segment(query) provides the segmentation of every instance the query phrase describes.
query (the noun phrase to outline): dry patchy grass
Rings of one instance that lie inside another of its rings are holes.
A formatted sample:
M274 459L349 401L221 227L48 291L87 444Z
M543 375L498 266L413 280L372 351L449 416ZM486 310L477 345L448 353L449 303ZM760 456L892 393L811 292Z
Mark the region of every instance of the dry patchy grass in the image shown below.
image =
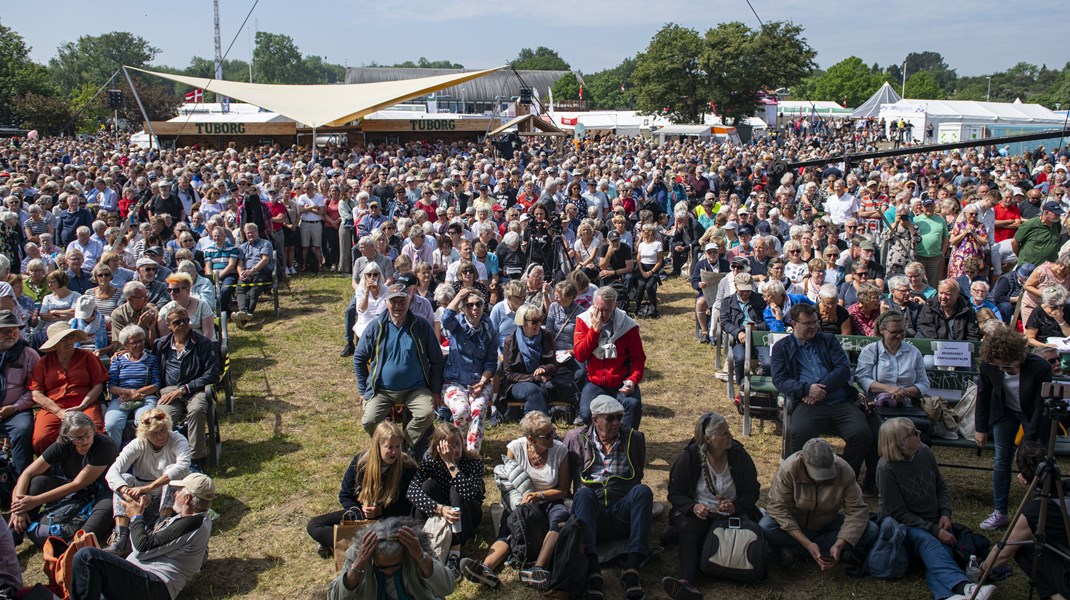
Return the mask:
M361 426L350 359L339 358L342 315L350 290L346 277L298 278L282 296L283 319L272 320L263 306L259 319L245 330L233 329L233 367L237 376L237 413L222 422L224 448L221 467L214 472L219 496L215 506L221 516L215 523L208 566L189 585L183 598L320 598L334 573L332 561L319 559L304 527L311 517L336 508L339 482L352 456L368 444ZM697 416L712 409L726 415L737 435L742 431L742 420L726 397L724 384L713 377L713 351L693 339L693 293L684 280L673 279L661 287L662 319L640 321L648 361L646 378L643 383L644 415L642 426L648 441L647 483L654 491L655 499L665 501L670 464L689 439ZM821 575L813 565L802 565L785 574L774 561L763 585L745 586L702 580L699 586L711 597L768 599L881 597L886 598L924 598L930 595L918 570L899 583L847 578L841 570ZM991 475L976 471L944 470L955 499L956 520L975 525L991 508ZM779 461L781 439L768 426L742 441L756 461L761 482L770 482ZM506 443L520 435L516 424L489 429L486 440L488 506L498 495L489 472L493 461L504 452ZM642 579L650 597L661 597L660 577L676 573L676 547L671 547L647 564ZM539 597L519 584L514 572L503 572L504 588L493 596L507 600ZM24 546L20 554L30 583L42 580L40 555ZM989 466L990 458L975 460L969 452L939 449L940 460ZM478 546L465 548L465 555L480 558L494 536L487 518ZM1019 574L1001 586L1001 597L1024 596L1025 577ZM453 598L487 597L487 592L464 581ZM612 570L607 579L607 597L624 597ZM664 517L654 525L654 543L667 521Z

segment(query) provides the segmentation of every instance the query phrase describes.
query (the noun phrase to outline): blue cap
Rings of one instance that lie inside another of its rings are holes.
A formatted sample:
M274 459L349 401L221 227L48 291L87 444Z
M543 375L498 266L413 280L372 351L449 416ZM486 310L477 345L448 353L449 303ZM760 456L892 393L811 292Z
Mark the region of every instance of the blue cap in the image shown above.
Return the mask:
M1036 267L1033 263L1026 262L1022 262L1017 266L1016 270L1017 276L1024 278L1028 278L1032 274Z

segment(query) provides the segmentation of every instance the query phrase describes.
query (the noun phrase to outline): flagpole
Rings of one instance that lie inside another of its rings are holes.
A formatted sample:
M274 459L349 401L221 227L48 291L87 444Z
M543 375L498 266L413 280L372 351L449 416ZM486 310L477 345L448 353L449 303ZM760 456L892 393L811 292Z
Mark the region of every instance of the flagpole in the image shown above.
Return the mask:
M150 133L149 150L151 151L153 147L153 140L155 137L154 129L148 116L143 104L126 67L123 65L122 70L126 78L145 121L145 125L149 128Z

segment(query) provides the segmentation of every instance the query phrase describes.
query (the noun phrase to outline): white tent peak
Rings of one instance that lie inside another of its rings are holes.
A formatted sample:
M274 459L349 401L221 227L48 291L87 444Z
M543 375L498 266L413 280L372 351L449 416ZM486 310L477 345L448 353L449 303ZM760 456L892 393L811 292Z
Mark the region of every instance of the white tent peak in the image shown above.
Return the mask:
M288 117L309 127L340 126L386 107L490 74L506 67L502 66L490 69L413 79L362 84L328 84L294 85L247 83L170 74L128 67L132 69L247 102Z
M892 104L901 100L901 97L888 82L885 82L874 94L861 105L853 111L852 116L856 118L861 118L876 117L879 113L882 104Z

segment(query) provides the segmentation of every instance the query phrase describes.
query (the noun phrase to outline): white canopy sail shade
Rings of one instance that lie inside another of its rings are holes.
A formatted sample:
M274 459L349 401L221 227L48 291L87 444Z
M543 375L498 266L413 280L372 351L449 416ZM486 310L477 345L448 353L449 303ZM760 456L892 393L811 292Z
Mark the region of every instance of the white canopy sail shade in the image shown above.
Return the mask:
M307 85L256 84L169 74L128 67L138 71L241 100L286 116L309 127L339 126L392 105L481 77L507 67L503 66L485 70L406 80L361 84L329 84Z

